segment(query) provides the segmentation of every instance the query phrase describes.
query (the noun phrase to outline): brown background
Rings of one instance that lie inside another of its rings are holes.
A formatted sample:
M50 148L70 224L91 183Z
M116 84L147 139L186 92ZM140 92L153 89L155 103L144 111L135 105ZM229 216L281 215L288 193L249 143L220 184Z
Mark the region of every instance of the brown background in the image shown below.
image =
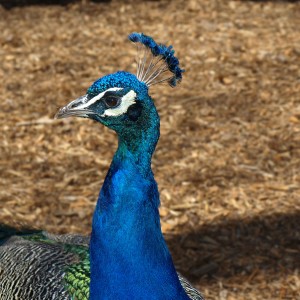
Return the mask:
M172 43L186 71L181 87L173 90L166 86L154 87L151 92L161 116L161 138L152 164L161 194L162 226L179 270L191 280L210 299L230 300L237 299L299 299L300 281L299 271L300 161L300 3L281 1L195 1L174 0L170 1L114 1L102 3L63 1L69 5L41 5L34 1L29 5L24 1L6 1L1 4L23 4L7 9L0 7L0 221L9 224L22 224L55 232L77 232L89 234L92 213L98 193L116 146L116 135L95 122L81 119L53 120L58 107L83 94L92 82L100 76L121 69L134 71L135 48L125 39L131 31L144 32L163 42Z

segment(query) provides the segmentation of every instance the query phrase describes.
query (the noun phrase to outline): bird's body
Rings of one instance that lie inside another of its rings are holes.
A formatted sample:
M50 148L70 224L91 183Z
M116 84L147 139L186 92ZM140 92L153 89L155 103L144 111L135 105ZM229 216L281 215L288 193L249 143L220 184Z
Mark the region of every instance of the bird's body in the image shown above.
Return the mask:
M52 236L42 232L33 233L15 234L11 237L5 239L0 247L0 300L20 299L25 300L47 300L53 299L58 300L77 299L79 300L88 299L89 293L90 271L88 244L88 239L80 236ZM2 233L5 233L6 228L2 228Z
M141 44L147 51L150 49L154 58L161 58L156 62L151 61L147 69L144 58L140 64L138 76L122 71L99 78L88 90L87 94L73 101L59 111L58 117L78 116L93 119L114 130L118 134L119 144L99 195L93 218L92 232L89 247L87 238L67 236L62 237L41 233L27 234L3 240L0 249L0 299L77 299L103 300L108 299L127 299L172 300L203 299L200 293L194 289L177 274L170 254L161 231L158 209L160 201L156 182L151 169L151 161L159 136L159 117L153 102L148 93L149 86L166 70L171 72L172 76L165 79L173 86L180 80L182 71L171 47L156 44L151 38L140 34L133 34L129 37L133 42ZM155 67L161 59L163 63L162 67Z
M87 236L67 234L65 235L55 235L44 232L18 232L5 227L0 227L0 300L20 299L25 300L89 300L90 272L89 245L90 238ZM178 273L179 279L190 299L203 300L201 294L184 278ZM144 299L153 299L145 297Z

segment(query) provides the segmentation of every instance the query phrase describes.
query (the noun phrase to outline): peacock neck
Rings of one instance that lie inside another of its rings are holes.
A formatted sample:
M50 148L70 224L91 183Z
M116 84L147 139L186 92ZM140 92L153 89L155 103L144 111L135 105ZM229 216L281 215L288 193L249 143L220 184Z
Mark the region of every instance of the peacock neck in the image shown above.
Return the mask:
M159 135L159 123L148 127L148 132L133 132L125 131L119 134L119 145L114 157L100 193L94 215L90 248L91 262L91 275L90 300L107 299L188 299L180 283L169 252L161 232L158 208L159 204L159 193L151 169L151 160ZM137 136L142 137L138 142L133 142Z
M145 178L148 176L152 176L151 165L151 159L158 141L160 133L160 126L159 117L156 110L154 106L152 106L150 111L144 112L140 119L143 121L136 127L140 128L137 130L129 126L125 127L118 131L118 138L119 142L118 147L113 159L112 166L116 165L118 166L124 162L131 160L131 163L134 164L139 171L141 176Z

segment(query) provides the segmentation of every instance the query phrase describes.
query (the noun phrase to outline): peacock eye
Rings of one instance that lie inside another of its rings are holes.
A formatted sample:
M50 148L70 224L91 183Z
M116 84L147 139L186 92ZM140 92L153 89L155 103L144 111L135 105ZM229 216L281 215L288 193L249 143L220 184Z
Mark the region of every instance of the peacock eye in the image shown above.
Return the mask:
M106 97L103 100L105 104L108 108L113 108L117 107L120 104L121 100L118 96L111 95Z

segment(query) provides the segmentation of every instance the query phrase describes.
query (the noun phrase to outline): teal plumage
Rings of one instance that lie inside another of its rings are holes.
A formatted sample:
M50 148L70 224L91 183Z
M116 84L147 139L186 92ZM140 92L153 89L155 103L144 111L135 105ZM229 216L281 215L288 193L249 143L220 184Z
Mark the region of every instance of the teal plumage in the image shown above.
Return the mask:
M18 232L10 228L0 228L0 299L21 299L25 300L38 299L52 299L59 300L76 299L80 300L131 299L163 300L170 299L183 300L192 299L203 300L201 294L176 272L171 256L161 231L158 209L160 202L158 188L151 169L151 161L159 136L160 120L152 99L149 95L149 87L157 83L166 82L173 87L181 81L183 71L179 66L179 62L172 47L158 44L151 37L133 32L128 39L137 44L139 56L137 60L138 70L136 75L122 71L107 75L94 82L85 95L69 103L58 112L57 119L73 116L93 119L115 131L118 135L119 144L100 192L94 213L91 237L75 235L54 235L44 232L28 231Z

